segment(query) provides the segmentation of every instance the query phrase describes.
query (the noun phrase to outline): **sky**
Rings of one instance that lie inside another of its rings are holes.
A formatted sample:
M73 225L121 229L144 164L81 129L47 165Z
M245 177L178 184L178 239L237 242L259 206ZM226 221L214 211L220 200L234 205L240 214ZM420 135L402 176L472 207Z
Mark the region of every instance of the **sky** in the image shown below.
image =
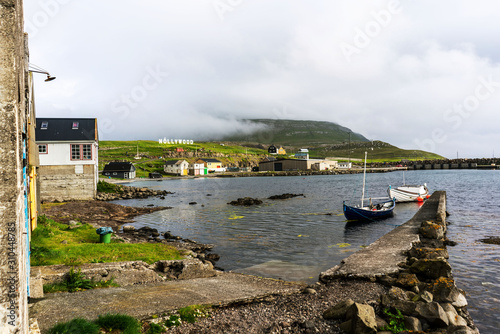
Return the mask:
M500 3L492 0L466 1L418 1L219 0L177 1L169 0L32 0L24 2L25 30L29 35L30 63L47 70L56 80L47 83L43 74L35 74L36 113L38 117L94 117L98 119L100 140L156 140L160 138L202 140L225 134L254 131L256 127L243 120L254 118L330 121L347 127L371 140L381 140L405 149L419 149L434 152L449 158L488 158L500 156L500 21L497 14L500 10Z

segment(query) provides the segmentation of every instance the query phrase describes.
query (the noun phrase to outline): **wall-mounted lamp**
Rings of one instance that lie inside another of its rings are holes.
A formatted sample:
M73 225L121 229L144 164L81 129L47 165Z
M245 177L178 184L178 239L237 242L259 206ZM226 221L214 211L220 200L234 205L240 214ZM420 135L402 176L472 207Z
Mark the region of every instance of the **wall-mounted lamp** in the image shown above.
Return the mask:
M57 79L55 78L57 77L52 77L47 71L40 67L36 65L30 63L29 66L29 71L35 73L40 73L45 74L47 75L47 79L43 80L47 82Z

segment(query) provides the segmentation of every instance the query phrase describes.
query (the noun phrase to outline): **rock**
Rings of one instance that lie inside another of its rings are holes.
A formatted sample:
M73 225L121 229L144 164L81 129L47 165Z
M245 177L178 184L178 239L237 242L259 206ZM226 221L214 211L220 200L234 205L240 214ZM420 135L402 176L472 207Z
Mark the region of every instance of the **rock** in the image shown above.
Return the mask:
M380 331L378 332L379 334L381 329L382 331L386 326L390 325L385 320L379 317L376 317L377 329ZM389 333L391 333L390 331Z
M417 332L422 331L422 326L420 320L417 318L413 317L409 316L411 317L405 317L404 320L404 324L407 330L411 332Z
M419 295L420 299L427 303L429 303L433 302L433 297L432 293L428 292L429 291L425 291L421 294Z
M63 240L59 243L64 244L68 244L68 241L67 240Z
M444 238L444 236L445 230L443 226L435 223L434 222L426 221L427 222L423 222L419 230L420 233L423 237L431 239L440 239Z
M439 258L437 259L420 259L413 263L410 267L411 272L428 278L435 279L442 277L451 277L451 273L452 269L449 263L445 259Z
M439 328L443 327L447 327L449 324L448 316L439 303L435 302L430 303L419 303L415 309L415 313L417 317L421 319L425 319L428 323L434 326Z
M375 312L372 306L364 304L355 303L349 307L346 314L346 318L351 321L350 328L348 333L363 334L372 334L377 332L377 325L375 317Z
M432 292L435 301L446 303L450 303L455 307L459 308L467 306L467 302L465 297L459 289L455 285L453 279L449 278L442 277L437 279L432 286Z
M80 224L79 222L74 220L70 220L68 223L69 226L75 226Z
M458 314L456 310L452 305L448 303L443 303L445 304L440 304L447 315L449 323L450 326L461 327L465 327L467 326L467 322L459 315Z
M255 198L245 197L243 198L239 198L235 201L232 201L227 204L229 204L235 206L246 206L259 205L263 203L261 200Z
M302 328L309 329L314 329L315 327L315 325L313 321L307 320L303 322L298 325Z
M165 232L163 236L164 236L165 239L174 239L175 237L169 232Z
M404 295L404 299L398 299L393 297L389 294L386 294L381 296L381 304L384 309L387 308L397 309L401 311L402 314L407 315L412 315L415 310L417 303L410 301L407 300L407 297L405 293Z
M400 273L396 282L397 285L407 289L412 287L417 286L421 283L420 282L415 274L407 273Z
M327 309L323 314L323 318L328 320L331 319L340 319L345 318L346 313L349 308L354 304L354 300L348 299L346 300L341 302Z
M490 244L500 245L500 237L488 236L487 238L478 240L478 241L483 243Z
M198 203L196 202L192 201L194 202L189 202L189 205L195 205Z
M308 287L309 288L305 288L302 292L305 294L310 294L312 295L317 294L317 291L313 289Z
M403 289L397 287L393 287L389 290L388 295L389 297L394 300L401 300L405 301L408 300L408 297Z
M129 233L135 231L135 227L130 225L127 225L123 226L123 232L125 233Z
M423 259L430 259L443 258L448 259L449 257L447 250L444 248L439 248L419 247L415 247L410 250L409 255L416 258Z
M190 259L180 260L169 260L159 261L154 264L155 268L159 271L165 273L167 278L174 279L188 279L197 278L212 277L216 275L216 271L214 270L213 265L209 262L202 262L201 260L194 258Z
M300 194L284 193L286 194L276 195L270 196L268 199L272 200L287 199L300 196L304 196L305 198L304 194Z
M213 263L217 262L218 260L219 262L220 256L218 254L212 253L208 253L210 254L206 254L205 258L209 261Z

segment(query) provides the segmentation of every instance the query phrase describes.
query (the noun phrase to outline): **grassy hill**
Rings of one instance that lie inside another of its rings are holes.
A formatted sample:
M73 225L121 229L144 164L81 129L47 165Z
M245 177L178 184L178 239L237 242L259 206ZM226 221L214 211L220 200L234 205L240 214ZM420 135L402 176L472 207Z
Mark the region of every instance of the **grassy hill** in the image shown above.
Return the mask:
M309 148L310 156L319 158L332 157L338 160L357 159L364 159L364 151L368 151L368 160L375 162L392 162L404 159L413 160L425 160L442 159L440 155L418 150L404 150L384 142L378 141L368 141L365 137L335 123L325 122L287 120L274 120L256 119L250 121L263 124L263 129L252 134L227 136L216 142L203 142L191 144L161 144L156 141L99 141L99 170L102 170L106 163L112 161L129 161L135 164L138 177L146 177L148 173L162 171L165 160L183 159L191 163L200 158L217 158L227 167L254 167L267 155L267 147L271 144L284 147L287 151L287 156L292 155L300 148ZM352 139L349 145L349 132Z
M221 137L221 140L231 142L259 143L266 145L274 144L284 146L303 147L318 146L324 144L335 144L349 141L349 133L351 133L351 141L362 142L366 142L369 140L360 134L354 133L349 129L334 123L328 122L312 121L290 120L260 119L252 119L247 121L255 123L262 124L263 130L257 131L248 135L233 135Z
M112 161L127 161L131 162L135 165L137 170L136 175L139 177L146 177L149 172L156 172L163 171L164 160L173 160L184 159L191 163L201 157L206 158L216 158L222 161L225 166L240 165L246 165L251 166L255 165L267 154L267 150L263 147L257 147L225 144L210 142L203 142L191 144L161 144L157 141L99 141L99 170L103 169L105 164ZM184 152L176 152L179 147Z

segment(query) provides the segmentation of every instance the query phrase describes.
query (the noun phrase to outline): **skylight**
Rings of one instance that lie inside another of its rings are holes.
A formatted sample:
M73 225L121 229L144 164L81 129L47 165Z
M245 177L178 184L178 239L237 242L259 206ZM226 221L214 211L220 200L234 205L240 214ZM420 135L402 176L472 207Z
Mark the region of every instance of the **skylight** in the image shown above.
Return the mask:
M79 122L73 122L72 125L72 129L78 129L79 127Z
M42 121L40 128L42 130L46 130L48 127L48 121Z

